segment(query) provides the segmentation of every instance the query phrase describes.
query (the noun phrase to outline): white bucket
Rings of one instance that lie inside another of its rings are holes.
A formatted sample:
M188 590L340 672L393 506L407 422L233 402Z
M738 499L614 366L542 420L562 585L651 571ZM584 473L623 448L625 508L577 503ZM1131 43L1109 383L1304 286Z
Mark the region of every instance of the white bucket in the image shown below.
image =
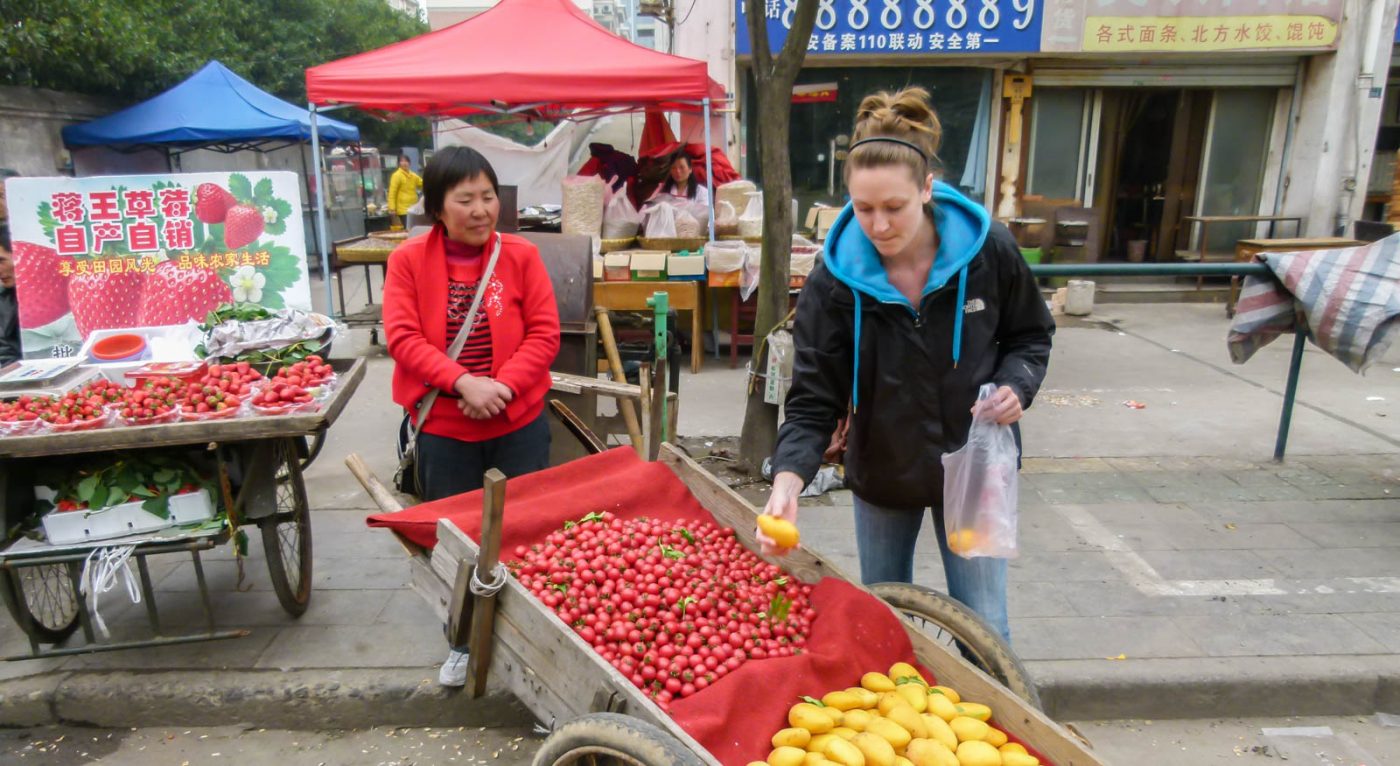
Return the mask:
M1085 316L1092 312L1095 292L1095 282L1087 280L1069 280L1067 284L1067 290L1063 312L1068 315Z

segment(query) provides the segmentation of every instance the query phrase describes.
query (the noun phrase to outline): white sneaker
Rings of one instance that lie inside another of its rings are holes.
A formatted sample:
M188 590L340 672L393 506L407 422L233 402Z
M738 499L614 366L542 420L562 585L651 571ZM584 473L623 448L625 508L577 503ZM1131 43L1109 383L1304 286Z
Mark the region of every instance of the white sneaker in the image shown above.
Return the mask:
M464 687L467 678L468 656L467 651L459 651L453 648L440 668L439 679L440 685L448 687Z

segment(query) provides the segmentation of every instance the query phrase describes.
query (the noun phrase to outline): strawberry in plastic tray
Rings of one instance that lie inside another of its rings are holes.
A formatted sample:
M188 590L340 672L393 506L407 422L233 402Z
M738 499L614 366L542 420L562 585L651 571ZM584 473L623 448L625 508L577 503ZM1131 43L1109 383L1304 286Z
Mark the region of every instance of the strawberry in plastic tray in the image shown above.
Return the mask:
M126 378L132 381L134 386L138 387L146 380L157 378L171 378L187 382L195 381L206 375L208 368L207 362L200 361L196 362L156 362L150 363L126 373Z
M317 411L320 406L310 391L302 386L279 380L279 376L271 379L253 396L252 405L255 412L260 415L274 416Z
M104 380L74 392L70 392L61 397L22 397L15 402L17 406L35 414L40 422L38 430L60 433L94 430L106 427L110 421L108 409L108 396L119 395L120 387L113 389L111 384Z
M239 414L244 398L238 392L245 387L240 386L231 390L229 386L220 386L228 381L210 380L207 375L204 380L185 386L179 398L181 419L199 421L232 418Z
M326 400L334 390L336 375L330 364L318 355L310 355L304 360L281 368L270 381L304 388L317 402Z
M37 432L42 425L37 412L19 406L19 402L0 402L0 435L7 436L14 436L27 435Z
M187 383L178 378L163 376L142 377L136 386L123 390L121 401L115 404L118 422L126 426L140 426L173 423L180 419L179 399Z

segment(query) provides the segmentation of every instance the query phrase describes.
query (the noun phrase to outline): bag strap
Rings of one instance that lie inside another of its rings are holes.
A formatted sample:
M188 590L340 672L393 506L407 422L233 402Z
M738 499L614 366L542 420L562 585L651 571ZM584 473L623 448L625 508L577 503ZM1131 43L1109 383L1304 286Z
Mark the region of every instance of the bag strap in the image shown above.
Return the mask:
M487 290L501 251L501 237L498 232L490 257L482 274L466 319L447 351L448 357L455 361L459 356L474 326L484 296ZM416 450L416 441L441 390L434 387L419 403L417 409L423 414L412 427L408 447Z

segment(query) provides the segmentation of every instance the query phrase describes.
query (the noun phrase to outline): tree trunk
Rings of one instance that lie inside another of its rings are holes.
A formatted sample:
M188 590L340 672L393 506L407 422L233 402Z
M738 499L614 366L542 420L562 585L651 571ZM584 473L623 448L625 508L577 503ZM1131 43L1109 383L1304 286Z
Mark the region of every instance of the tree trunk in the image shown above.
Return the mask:
M791 245L794 226L791 209L792 185L789 145L792 88L801 65L816 16L818 0L799 0L782 50L774 61L769 50L761 3L749 0L748 24L756 85L757 127L760 161L760 185L763 191L764 225L751 369L766 376L766 335L776 329L788 312ZM740 457L755 470L772 454L776 441L779 407L764 402L762 380L757 380L749 391L740 443Z

